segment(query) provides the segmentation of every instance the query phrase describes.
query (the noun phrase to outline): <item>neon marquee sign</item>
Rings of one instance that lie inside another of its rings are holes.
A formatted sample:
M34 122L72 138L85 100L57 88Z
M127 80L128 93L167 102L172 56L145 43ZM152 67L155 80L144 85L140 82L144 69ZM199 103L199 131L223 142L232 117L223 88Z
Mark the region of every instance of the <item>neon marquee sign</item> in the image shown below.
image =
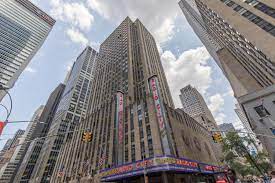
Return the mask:
M156 157L138 161L128 164L123 165L109 169L102 170L100 174L102 182L103 181L113 181L122 179L128 177L136 176L144 174L144 169L148 173L166 171L171 171L181 173L179 172L184 172L207 173L216 173L225 172L224 168L203 163L198 162L196 161L183 158L179 158L171 156L158 156L160 157Z

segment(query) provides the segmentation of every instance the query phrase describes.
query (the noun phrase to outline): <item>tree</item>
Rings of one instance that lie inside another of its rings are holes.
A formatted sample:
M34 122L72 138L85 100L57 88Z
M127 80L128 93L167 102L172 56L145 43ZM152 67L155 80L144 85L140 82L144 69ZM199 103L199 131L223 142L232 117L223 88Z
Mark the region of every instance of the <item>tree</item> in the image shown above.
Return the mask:
M228 132L223 140L222 144L224 157L223 158L224 162L227 164L242 176L251 175L263 175L268 172L267 171L271 169L271 166L269 162L267 154L263 152L258 152L258 154L254 156L250 155L249 150L246 148L251 145L255 145L255 141L247 136L242 136L244 137L239 136L237 132Z

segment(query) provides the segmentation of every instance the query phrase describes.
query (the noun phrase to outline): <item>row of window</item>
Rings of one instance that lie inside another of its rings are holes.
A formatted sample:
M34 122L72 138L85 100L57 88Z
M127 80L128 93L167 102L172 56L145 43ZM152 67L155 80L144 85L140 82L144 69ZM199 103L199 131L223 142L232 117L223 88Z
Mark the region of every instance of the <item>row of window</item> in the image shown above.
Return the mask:
M205 21L208 26L209 32L212 36L216 37L217 41L218 42L225 47L237 58L239 62L251 75L258 82L260 86L270 86L272 83L272 81L268 75L269 74L274 77L273 72L271 71L274 67L269 59L258 49L246 39L226 22L222 19L214 12L205 5L200 3L198 7L200 7ZM262 72L262 68L266 68L266 72Z
M270 16L274 18L275 18L275 9L263 3L258 1L259 0L246 0L245 3L246 3L253 6L257 9Z
M252 22L262 29L269 33L275 37L275 26L272 24L268 22L262 18L256 15L252 12L239 5L233 1L229 0L219 0L223 2L227 5L227 6L232 7L234 11L238 12L241 15L247 19L251 22Z

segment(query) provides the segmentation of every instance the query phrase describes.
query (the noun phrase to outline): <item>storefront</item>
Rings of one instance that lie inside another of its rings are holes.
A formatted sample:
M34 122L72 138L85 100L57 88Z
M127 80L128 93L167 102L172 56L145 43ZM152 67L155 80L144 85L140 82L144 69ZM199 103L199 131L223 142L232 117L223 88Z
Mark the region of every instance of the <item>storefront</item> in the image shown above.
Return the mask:
M210 183L215 182L215 175L223 175L225 171L222 167L216 166L195 161L183 158L178 158L170 156L159 156L161 157L156 157L142 160L112 168L104 169L101 173L101 182L124 182L134 183L145 182L144 178L148 180L147 182L154 183L168 182L171 183L192 183L201 182Z

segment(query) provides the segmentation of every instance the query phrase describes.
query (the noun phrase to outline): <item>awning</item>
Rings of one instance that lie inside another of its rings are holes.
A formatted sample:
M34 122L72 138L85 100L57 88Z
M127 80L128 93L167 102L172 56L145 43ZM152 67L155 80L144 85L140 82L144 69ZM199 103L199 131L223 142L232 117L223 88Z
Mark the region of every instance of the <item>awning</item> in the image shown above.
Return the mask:
M211 174L225 172L225 168L200 162L184 158L178 158L171 156L159 156L157 157L149 158L126 164L102 170L100 173L101 181L109 182L110 181L116 181L120 180L141 175L143 175L146 170L146 174L157 172L163 172L186 173L196 173Z

